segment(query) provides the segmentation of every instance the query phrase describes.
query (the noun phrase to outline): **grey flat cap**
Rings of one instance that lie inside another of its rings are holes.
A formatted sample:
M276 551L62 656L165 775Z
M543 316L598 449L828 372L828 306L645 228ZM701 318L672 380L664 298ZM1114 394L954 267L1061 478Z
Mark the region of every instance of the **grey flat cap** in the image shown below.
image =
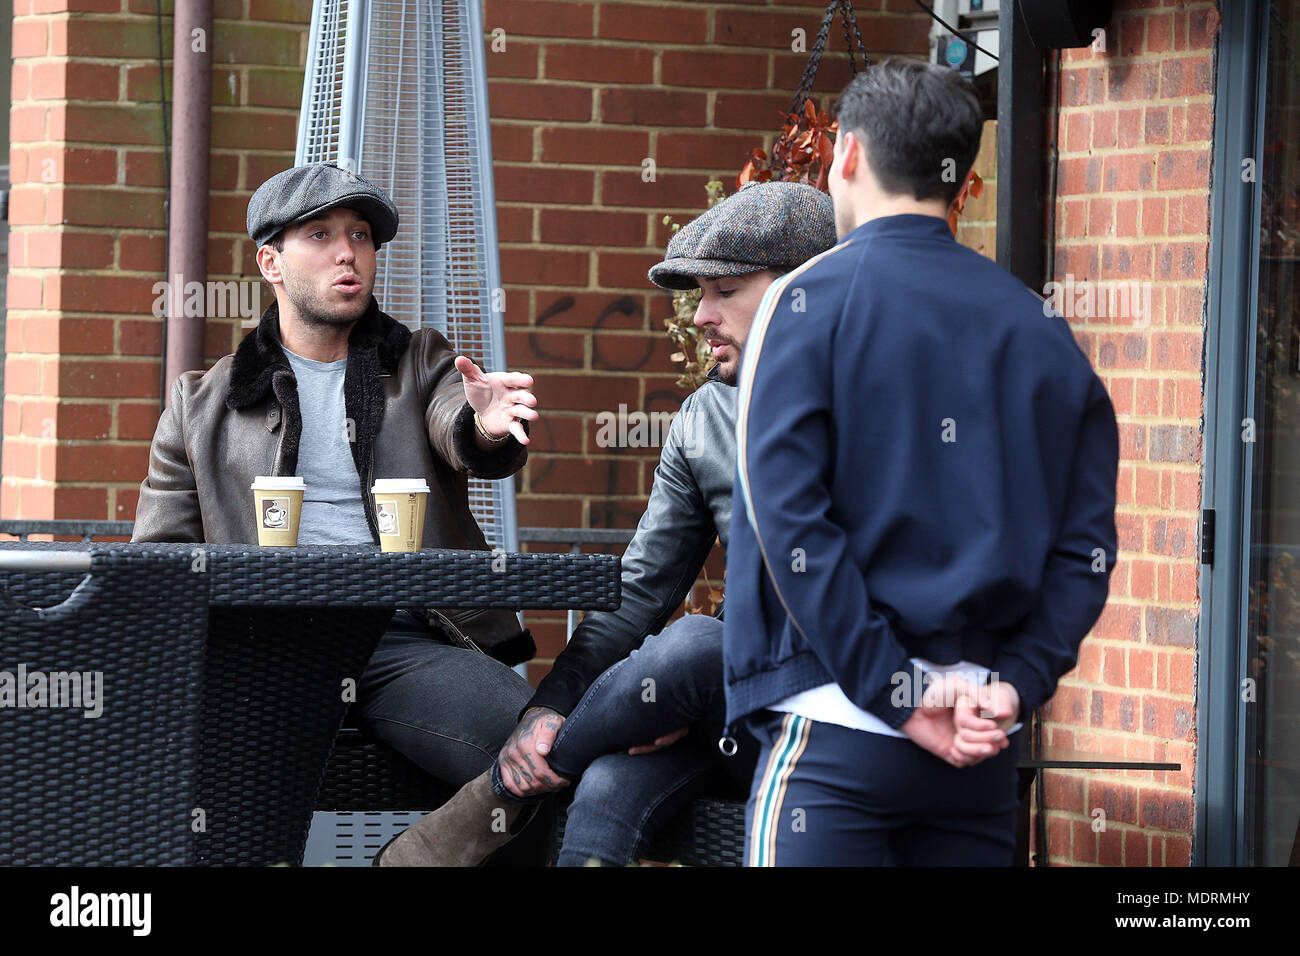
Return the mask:
M256 190L249 202L246 219L247 232L260 247L287 226L340 206L355 209L367 219L371 227L376 248L392 240L398 228L398 210L384 190L360 176L342 168L334 161L292 167L271 177Z
M767 268L788 270L835 245L837 238L831 197L809 185L789 182L750 182L679 230L669 241L664 261L649 269L649 279L663 289L682 290L697 287L696 277L717 277L741 275Z

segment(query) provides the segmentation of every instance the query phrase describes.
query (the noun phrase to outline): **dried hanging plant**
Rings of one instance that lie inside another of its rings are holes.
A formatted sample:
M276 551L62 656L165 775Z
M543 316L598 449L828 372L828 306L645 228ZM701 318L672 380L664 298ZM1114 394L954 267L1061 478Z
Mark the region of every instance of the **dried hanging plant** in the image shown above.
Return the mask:
M712 354L707 342L693 321L702 294L699 288L675 291L672 295L673 315L665 321L669 338L675 350L670 357L673 362L684 362L683 371L676 381L678 387L694 389L705 382L708 369L712 360ZM723 183L717 180L711 180L705 184L707 207L711 207L724 198ZM662 221L675 233L681 228L681 224L673 222L672 217L665 215Z
M770 162L766 151L755 147L735 180L737 189L751 181L767 182L772 180L804 183L827 192L829 170L833 160L834 140L839 125L826 113L817 109L809 98L800 113L778 113L786 120L773 147Z
M973 167L968 173L962 187L949 210L948 221L952 234L956 237L958 216L963 210L968 197L978 198L982 195L984 183Z

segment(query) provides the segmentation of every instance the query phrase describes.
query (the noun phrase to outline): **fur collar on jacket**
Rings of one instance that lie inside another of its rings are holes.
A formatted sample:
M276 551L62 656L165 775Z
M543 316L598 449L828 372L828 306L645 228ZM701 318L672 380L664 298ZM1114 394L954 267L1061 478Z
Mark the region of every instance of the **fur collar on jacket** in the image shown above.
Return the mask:
M350 332L344 391L347 417L355 424L355 441L350 443L358 474L364 480L373 459L373 440L382 423L386 403L380 373L393 374L412 337L410 330L381 311L372 295L367 309ZM301 431L301 417L294 374L280 342L278 303L272 303L265 311L257 328L243 339L235 352L225 405L233 411L262 403L271 391L284 411L283 461L287 473L295 474Z
M280 342L278 303L273 302L265 311L256 329L242 340L235 353L226 404L232 411L262 402L271 386L276 368L291 370ZM380 310L372 295L367 309L354 327L349 337L349 361L361 350L374 350L378 367L389 373L394 372L410 341L411 331Z

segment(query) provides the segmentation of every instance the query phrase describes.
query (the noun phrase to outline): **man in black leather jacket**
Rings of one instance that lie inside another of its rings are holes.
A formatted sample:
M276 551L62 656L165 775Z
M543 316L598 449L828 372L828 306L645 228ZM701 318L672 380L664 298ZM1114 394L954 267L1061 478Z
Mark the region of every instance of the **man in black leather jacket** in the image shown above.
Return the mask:
M716 540L726 547L730 526L735 454L736 377L748 324L772 280L836 243L830 198L806 184L754 182L681 229L670 242L666 259L651 270L650 279L667 290L702 288L702 298L694 321L710 344L716 361L706 383L686 398L672 425L656 471L650 501L622 561L622 603L617 611L587 614L528 704L492 770L464 787L446 806L425 818L382 851L379 865L473 865L524 823L521 806L579 780L569 814L559 865L580 865L592 859L618 865L633 861L642 838L700 792L729 788L746 793L757 747L743 747L731 757L719 747L723 724L721 619L692 614L664 628L692 588Z

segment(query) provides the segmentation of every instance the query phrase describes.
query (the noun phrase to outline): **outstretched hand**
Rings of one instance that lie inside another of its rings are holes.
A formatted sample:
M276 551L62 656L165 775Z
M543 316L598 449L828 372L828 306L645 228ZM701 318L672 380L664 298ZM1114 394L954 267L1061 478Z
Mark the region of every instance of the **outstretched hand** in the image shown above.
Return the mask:
M532 376L526 373L508 372L486 373L467 357L462 355L455 358L455 367L462 375L466 399L477 413L483 429L494 439L511 434L522 444L527 445L530 439L519 420L536 421L540 416L536 409L538 399L528 390L534 383Z

